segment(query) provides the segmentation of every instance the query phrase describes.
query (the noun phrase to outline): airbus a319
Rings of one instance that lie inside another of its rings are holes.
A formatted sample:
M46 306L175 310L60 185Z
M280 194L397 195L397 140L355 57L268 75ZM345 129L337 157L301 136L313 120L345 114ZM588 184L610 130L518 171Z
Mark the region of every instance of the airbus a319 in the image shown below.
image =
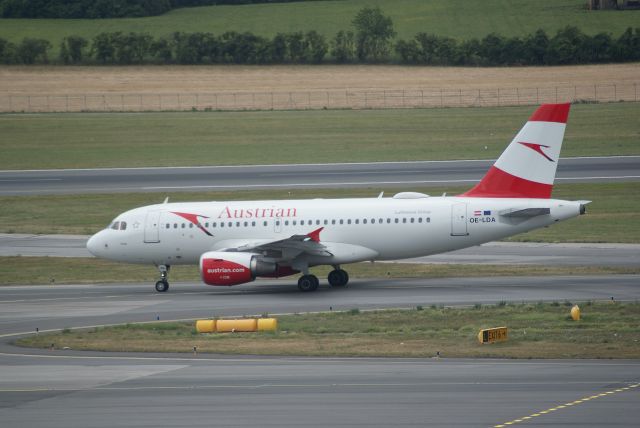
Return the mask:
M117 216L109 226L91 237L87 244L88 250L97 257L123 262L155 265L161 275L154 288L161 293L169 289L168 275L171 265L198 264L203 283L215 286L231 286L252 281L258 277L282 277L300 273L298 288L307 292L317 290L319 279L309 271L312 266L327 265L334 267L326 279L332 287L344 287L349 281L349 276L343 265L365 261L392 260L437 254L477 245L546 226L583 214L588 201L571 201L550 199L570 107L570 104L543 104L536 110L481 181L465 193L454 196L431 197L422 193L402 192L390 197L346 199L274 200L236 202L219 202L165 203L133 209Z

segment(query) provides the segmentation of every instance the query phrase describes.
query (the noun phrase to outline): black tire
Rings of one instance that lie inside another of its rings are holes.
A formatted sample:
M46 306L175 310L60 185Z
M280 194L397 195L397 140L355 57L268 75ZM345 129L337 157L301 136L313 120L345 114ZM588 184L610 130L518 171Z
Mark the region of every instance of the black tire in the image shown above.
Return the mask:
M337 271L340 273L341 277L341 286L345 286L347 285L349 281L349 277L348 273L344 270L341 269Z
M344 287L348 283L349 279L348 273L341 269L337 269L330 272L328 276L328 281L332 287Z
M164 292L168 291L169 287L169 283L165 280L161 280L157 282L156 281L155 288L157 292Z
M317 277L313 275L304 275L298 279L298 287L300 291L305 292L311 292L317 290L319 285L319 281Z

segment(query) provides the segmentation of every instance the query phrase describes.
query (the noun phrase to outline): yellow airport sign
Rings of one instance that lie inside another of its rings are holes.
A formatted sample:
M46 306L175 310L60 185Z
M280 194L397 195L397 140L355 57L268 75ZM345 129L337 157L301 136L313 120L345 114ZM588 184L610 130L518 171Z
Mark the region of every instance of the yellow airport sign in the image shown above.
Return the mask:
M479 342L483 344L488 343L492 343L500 341L506 341L508 338L508 331L507 327L499 327L495 328L492 328L480 330L478 334L478 338Z

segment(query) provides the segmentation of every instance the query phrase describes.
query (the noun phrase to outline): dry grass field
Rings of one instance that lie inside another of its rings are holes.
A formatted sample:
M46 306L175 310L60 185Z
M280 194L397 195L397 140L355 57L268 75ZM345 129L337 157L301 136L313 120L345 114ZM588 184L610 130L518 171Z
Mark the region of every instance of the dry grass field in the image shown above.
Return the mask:
M468 107L535 105L546 102L602 102L639 101L638 93L640 64L600 65L553 67L478 68L383 66L157 66L135 67L0 67L0 112L161 111L208 110L267 110Z
M386 89L391 90L425 88L459 89L526 88L565 86L583 86L609 84L625 84L640 82L640 63L552 67L519 67L497 68L461 67L357 66L143 66L121 67L64 67L60 66L0 67L0 95L49 94L142 93L270 92L360 89Z

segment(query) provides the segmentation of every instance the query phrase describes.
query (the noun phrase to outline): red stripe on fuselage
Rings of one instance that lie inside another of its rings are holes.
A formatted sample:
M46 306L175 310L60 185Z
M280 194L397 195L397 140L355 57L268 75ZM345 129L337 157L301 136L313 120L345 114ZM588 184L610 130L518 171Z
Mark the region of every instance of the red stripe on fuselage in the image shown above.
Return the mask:
M529 119L529 121L539 121L548 122L567 123L568 116L570 108L570 103L566 103L562 104L544 104L539 107L532 115Z
M520 178L507 173L494 166L492 166L483 179L474 187L459 196L472 197L499 198L537 198L546 199L550 198L553 186L548 184L538 183Z

